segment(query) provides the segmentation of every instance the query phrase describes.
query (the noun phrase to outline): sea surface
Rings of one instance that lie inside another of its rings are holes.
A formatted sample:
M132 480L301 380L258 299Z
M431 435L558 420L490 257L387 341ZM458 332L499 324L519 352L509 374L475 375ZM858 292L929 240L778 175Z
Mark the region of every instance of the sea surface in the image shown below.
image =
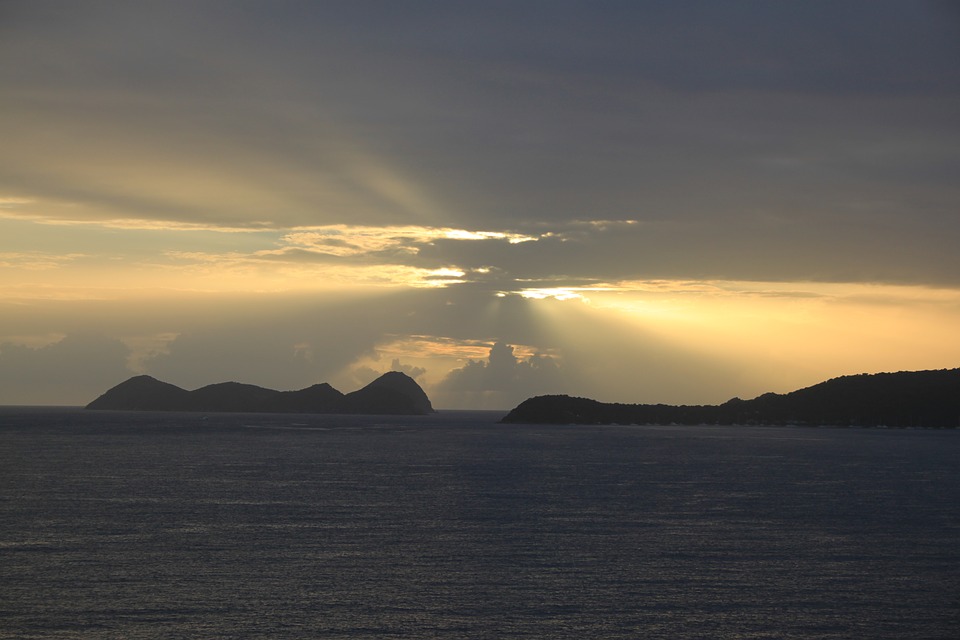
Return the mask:
M533 426L496 424L502 413L448 412L416 418L255 414L183 414L92 412L63 409L4 408L0 410L0 638L732 638L960 639L960 431L805 428L638 426Z

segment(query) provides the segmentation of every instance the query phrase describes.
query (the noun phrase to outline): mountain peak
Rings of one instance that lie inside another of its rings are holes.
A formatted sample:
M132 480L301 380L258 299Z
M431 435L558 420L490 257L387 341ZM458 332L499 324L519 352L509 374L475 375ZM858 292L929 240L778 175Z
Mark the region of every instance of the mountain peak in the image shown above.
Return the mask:
M381 413L426 414L433 413L432 405L426 394L413 378L401 372L393 371L384 374L361 389L346 395L344 399L345 413Z
M189 392L177 386L160 381L148 375L137 375L123 382L109 390L87 405L87 409L142 410L162 410L166 406L179 404L185 401Z

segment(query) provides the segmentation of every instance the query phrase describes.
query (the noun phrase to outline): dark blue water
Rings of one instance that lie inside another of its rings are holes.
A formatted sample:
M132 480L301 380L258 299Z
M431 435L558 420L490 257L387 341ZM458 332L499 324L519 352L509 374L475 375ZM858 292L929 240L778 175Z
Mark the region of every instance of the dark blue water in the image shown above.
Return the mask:
M726 427L544 427L495 425L500 414L448 412L425 418L241 415L130 414L0 409L0 638L241 638L960 638L960 432Z

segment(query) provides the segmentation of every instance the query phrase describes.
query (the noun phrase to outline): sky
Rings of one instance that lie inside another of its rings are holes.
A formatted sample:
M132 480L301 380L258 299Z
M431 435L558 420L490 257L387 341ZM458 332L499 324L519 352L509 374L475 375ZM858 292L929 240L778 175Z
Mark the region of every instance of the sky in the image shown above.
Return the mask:
M0 0L0 404L83 405L128 377L145 373L187 389L230 380L295 390L324 381L347 393L392 369L414 376L438 408L509 409L531 395L562 393L615 402L710 404L799 388L844 374L960 367L960 3L911 0L772 2L536 1L104 1Z

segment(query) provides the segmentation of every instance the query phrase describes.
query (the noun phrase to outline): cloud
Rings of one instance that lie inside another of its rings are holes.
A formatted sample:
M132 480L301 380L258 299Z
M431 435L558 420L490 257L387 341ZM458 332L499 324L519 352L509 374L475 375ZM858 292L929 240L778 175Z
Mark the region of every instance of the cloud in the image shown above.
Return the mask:
M85 405L113 386L123 381L133 373L127 366L129 350L121 341L98 334L71 334L52 344L37 348L9 342L0 344L0 404L22 405L55 403L67 405Z
M0 123L0 219L100 226L119 231L288 232L278 244L252 251L207 250L212 257L298 263L338 258L426 270L458 267L472 280L488 268L507 279L693 279L864 281L960 284L958 260L956 99L960 92L955 26L932 5L878 2L867 17L857 4L805 7L698 4L676 8L610 3L601 12L571 5L480 6L448 13L418 5L372 18L367 9L258 3L201 7L109 3L56 11L15 2L3 22L0 55L18 63L0 67L5 118ZM394 276L426 287L445 284L428 273L404 271ZM169 256L200 256L171 245Z
M420 378L422 376L427 372L425 368L407 364L402 364L398 358L392 359L392 362L389 371L397 371L402 372L414 379Z
M105 300L1 301L0 403L83 404L134 373L147 373L189 389L230 379L280 389L295 389L326 381L345 392L358 388L391 367L416 376L437 408L509 409L533 394L567 393L614 402L712 403L773 391L784 392L842 374L956 366L960 345L955 329L960 311L960 295L956 290L838 284L675 281L633 281L605 289L576 291L581 296L501 297L483 282L434 289L385 289L364 297L348 293L212 295Z
M0 55L18 62L0 69L6 116L0 128L8 152L0 162L0 194L54 220L100 220L128 226L235 229L350 224L397 226L411 223L494 231L522 220L555 223L580 218L691 222L700 229L679 248L713 253L686 261L720 277L730 258L757 244L772 245L772 254L792 244L813 263L841 245L859 260L889 246L859 245L875 213L892 206L897 219L882 234L920 245L947 232L956 241L956 222L925 229L956 210L956 99L959 89L955 21L944 20L932 3L879 3L866 15L856 3L799 8L739 3L719 9L706 3L674 8L608 3L602 10L537 3L440 11L421 5L371 18L371 12L344 6L254 3L200 7L109 3L54 11L16 3L5 21ZM737 222L760 211L799 221L749 244L750 227ZM674 236L651 233L650 247L675 242ZM848 210L853 201L868 208L865 217Z
M4 1L0 41L0 141L0 336L7 341L96 330L115 338L168 347L137 363L185 387L236 377L270 386L296 387L367 366L373 373L394 356L434 385L452 368L464 369L448 384L504 402L495 380L513 378L524 392L551 378L547 357L572 391L625 401L719 400L826 369L827 352L803 370L792 324L823 310L790 306L802 298L828 304L832 294L809 282L891 291L878 283L898 283L920 290L960 288L960 199L958 22L943 3L905 2L763 3L522 2L464 3L452 10L430 2L43 3ZM924 311L926 294L905 293L896 304L910 324L887 319L893 340L906 335L897 357L857 335L857 362L940 363L954 354L955 312ZM753 335L767 323L783 331L760 346L737 342L750 357L718 358L707 334L728 340L747 319ZM65 350L43 355L7 348L7 359L73 358ZM515 346L512 358L470 351L497 342ZM419 338L423 352L414 359L396 345ZM835 314L837 336L857 315Z
M551 393L562 393L567 386L562 369L553 357L536 354L523 361L515 356L513 347L498 341L490 349L487 361L471 360L461 368L452 370L434 389L439 405L466 408L511 408L530 396Z
M330 381L332 376L375 346L385 328L366 309L344 300L341 308L323 308L279 309L256 317L232 319L220 317L213 328L194 328L182 333L166 346L166 350L142 361L143 370L152 375L188 388L230 380L286 390L302 388L318 382ZM247 313L253 305L247 305Z
M414 226L390 226L376 227L343 224L299 229L283 236L282 243L290 247L308 249L318 253L344 257L353 256L365 256L401 259L419 254L422 248L441 240L448 240L457 242L485 240L506 241L509 245L538 240L536 236L506 231L483 231L438 227Z
M85 257L84 254L67 254L32 251L22 251L20 252L0 252L0 268L13 268L27 270L45 270L61 268L68 265L78 259Z
M394 358L389 368L385 370L364 364L351 366L341 372L331 380L331 384L345 393L364 387L389 371L399 371L415 379L423 386L424 382L423 377L428 369L410 364L403 364L399 358ZM372 354L371 360L379 360L378 354Z
M308 296L288 294L262 294L254 296L198 298L190 304L165 309L166 317L155 324L155 331L176 334L176 338L166 343L163 350L143 358L139 364L145 372L183 387L194 388L211 383L232 380L280 389L297 389L319 382L351 386L355 380L343 378L343 373L359 362L376 356L377 347L399 335L409 335L412 327L419 326L442 335L450 317L441 315L447 296L440 290L375 290L365 295L354 292L324 292ZM140 327L142 321L131 317L126 324ZM422 375L419 369L402 367L412 375Z

